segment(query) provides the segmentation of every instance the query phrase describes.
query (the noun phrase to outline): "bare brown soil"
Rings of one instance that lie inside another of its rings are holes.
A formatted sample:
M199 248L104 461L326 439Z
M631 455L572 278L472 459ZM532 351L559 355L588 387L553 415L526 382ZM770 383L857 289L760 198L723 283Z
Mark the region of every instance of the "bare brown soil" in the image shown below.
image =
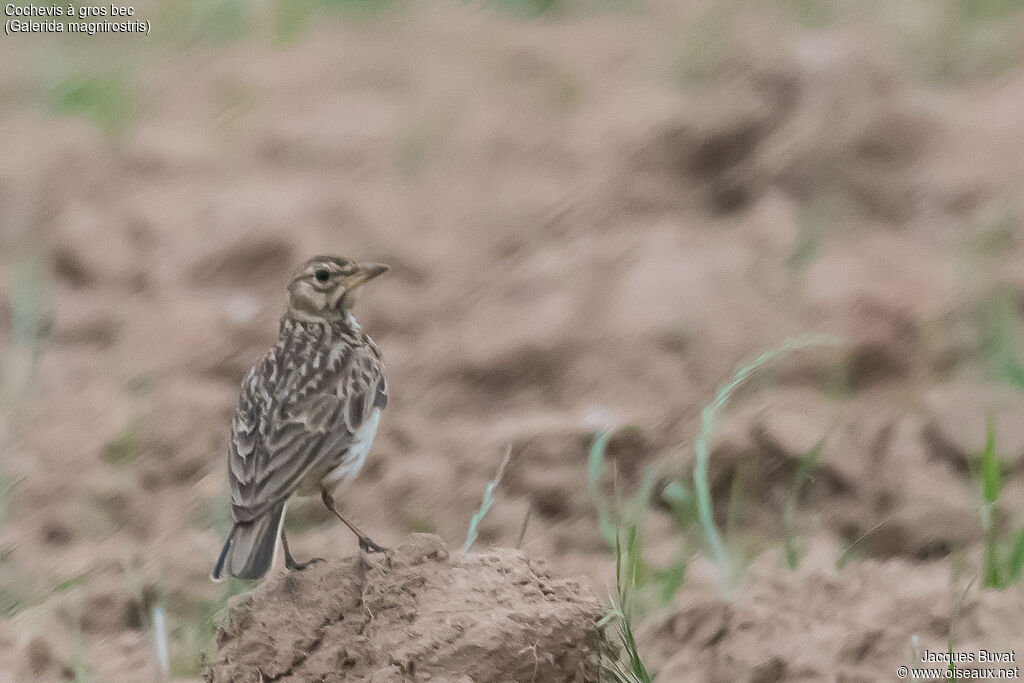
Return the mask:
M495 551L469 555L451 555L437 536L417 534L395 550L316 564L304 571L287 574L246 595L232 608L230 622L217 635L217 649L211 658L208 680L228 682L271 680L292 681L403 680L474 681L593 681L599 678L600 650L607 649L597 625L604 612L588 586L575 581L553 580L544 564L530 561L516 551Z
M458 546L507 444L513 457L476 547L514 546L529 509L524 552L550 562L553 576L589 576L599 596L615 575L586 484L586 454L596 426L633 424L608 449L625 491L633 491L649 463L689 480L700 411L737 366L790 337L823 332L842 340L836 349L797 353L746 388L726 412L712 450L712 477L722 525L752 564L729 603L702 559L665 611L647 617L641 648L665 680L886 680L914 648L1024 648L1020 590L980 589L980 493L968 470L992 413L1006 470L1001 523L1024 521L1024 402L992 368L991 293L1024 288L1019 188L1024 186L1024 73L1014 68L992 77L922 84L887 37L855 22L842 28L801 28L775 4L736 10L721 31L698 10L655 3L642 9L586 12L527 22L467 8L403 9L367 19L323 19L291 43L261 35L110 64L133 92L130 124L112 135L85 116L58 117L38 101L56 69L74 72L74 58L28 41L0 41L0 253L4 410L0 492L0 680L143 680L157 675L152 632L153 606L166 609L174 675L196 677L225 589L206 580L228 524L225 463L228 418L246 369L273 340L290 269L309 254L335 252L387 262L393 271L366 291L355 313L385 353L392 396L371 461L338 501L378 542L395 546L411 531L430 531ZM296 556L348 557L355 540L314 501L291 507L290 536ZM799 534L811 554L794 573L781 562L782 514L800 456L824 436L822 458L799 502ZM679 543L663 513L653 510L645 532L652 563L667 561ZM835 560L858 538L853 558L840 571ZM32 310L42 312L39 342L31 333Z

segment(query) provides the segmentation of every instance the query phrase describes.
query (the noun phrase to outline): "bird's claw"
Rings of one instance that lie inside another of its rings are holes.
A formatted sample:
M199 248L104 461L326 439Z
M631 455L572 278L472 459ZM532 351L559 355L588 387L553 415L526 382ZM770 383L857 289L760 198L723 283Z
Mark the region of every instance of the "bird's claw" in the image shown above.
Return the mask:
M368 537L362 535L359 539L359 546L362 551L367 553L386 552L387 549L377 544Z
M286 569L294 571L301 571L313 564L325 561L325 558L315 557L307 561L299 563L294 561L286 562Z

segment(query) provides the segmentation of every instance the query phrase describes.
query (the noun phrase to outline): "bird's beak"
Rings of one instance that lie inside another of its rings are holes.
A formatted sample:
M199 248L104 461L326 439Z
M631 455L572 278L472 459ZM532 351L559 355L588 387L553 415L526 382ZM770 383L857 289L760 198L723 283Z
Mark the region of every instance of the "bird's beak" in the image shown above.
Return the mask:
M357 270L353 275L349 276L345 282L345 289L349 291L356 289L364 284L389 270L389 266L378 263L360 263Z

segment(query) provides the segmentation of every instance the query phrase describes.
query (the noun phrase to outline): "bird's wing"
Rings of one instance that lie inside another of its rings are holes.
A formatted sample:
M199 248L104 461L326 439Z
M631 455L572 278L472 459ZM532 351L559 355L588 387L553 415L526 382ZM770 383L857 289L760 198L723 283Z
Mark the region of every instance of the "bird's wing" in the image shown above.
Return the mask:
M271 369L266 361L258 365L243 384L239 405L232 420L232 432L229 450L229 472L233 515L238 522L255 518L293 493L307 475L327 458L335 457L347 449L355 433L374 409L386 403L386 383L383 378L383 367L376 348L347 347L344 353L324 353L318 361L307 360L303 366Z

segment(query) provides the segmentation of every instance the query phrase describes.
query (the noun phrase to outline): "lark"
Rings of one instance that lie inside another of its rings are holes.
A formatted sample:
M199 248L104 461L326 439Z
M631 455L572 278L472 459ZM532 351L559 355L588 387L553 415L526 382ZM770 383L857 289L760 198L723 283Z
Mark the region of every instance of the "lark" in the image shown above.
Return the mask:
M360 471L370 451L387 398L387 385L380 351L350 313L357 289L388 270L388 266L333 256L315 256L300 267L288 285L288 307L280 323L278 342L252 367L242 383L238 407L232 419L228 463L233 525L211 576L218 581L229 575L244 579L262 579L274 563L279 538L288 570L302 569L311 562L297 563L290 553L283 527L290 496L320 494L325 505L355 533L363 551L383 550L342 515L334 501L335 488L352 480Z

